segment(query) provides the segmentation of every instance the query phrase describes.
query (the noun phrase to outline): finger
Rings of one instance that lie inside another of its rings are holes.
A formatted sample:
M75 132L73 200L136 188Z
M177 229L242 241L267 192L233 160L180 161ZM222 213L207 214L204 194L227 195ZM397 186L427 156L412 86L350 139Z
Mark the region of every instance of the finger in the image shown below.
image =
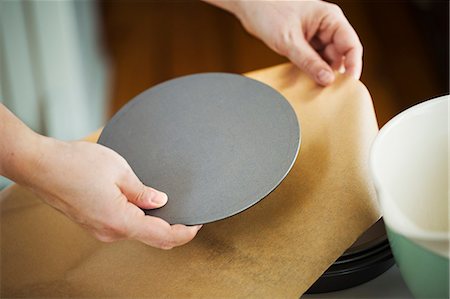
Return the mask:
M347 73L359 79L362 69L362 60L363 48L356 32L340 9L336 9L323 20L318 38L323 44L334 44L335 49L339 53L341 57L345 57L344 64Z
M345 56L344 64L346 72L347 73L352 76L356 79L358 80L361 76L362 70L362 52L360 52L356 49L350 49Z
M345 58L344 65L347 73L353 76L357 79L359 79L361 75L362 69L362 61L363 49L360 41L356 33L346 19L340 22L340 24L333 37L333 43L338 53L341 53Z
M295 44L291 46L288 55L289 59L300 68L304 71L311 77L320 85L325 86L333 82L334 80L334 75L330 67L310 45L305 39L299 39Z
M153 188L144 185L138 178L131 169L125 174L125 176L118 183L119 188L126 197L128 201L136 205L141 208L146 209L151 209L158 208L165 205L168 199L166 194Z
M150 246L163 249L170 249L185 244L193 239L202 226L201 225L193 226L187 226L178 224L174 225L171 225L165 221L159 218L150 216L139 216L141 217L136 217L130 222L129 231L130 236Z
M330 44L325 47L325 48L322 53L323 58L326 60L333 70L339 70L341 67L343 60L343 56L339 53L338 52L335 47L334 44Z

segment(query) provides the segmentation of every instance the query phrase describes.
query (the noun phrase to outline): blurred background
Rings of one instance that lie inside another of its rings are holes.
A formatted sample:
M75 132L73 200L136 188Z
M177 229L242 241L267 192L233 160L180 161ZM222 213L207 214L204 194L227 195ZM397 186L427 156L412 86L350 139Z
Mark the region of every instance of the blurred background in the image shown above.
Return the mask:
M243 73L288 61L271 51L261 42L244 31L237 19L229 13L199 1L120 1L116 0L82 1L43 1L1 0L0 5L0 100L32 128L40 133L66 140L81 138L100 127L122 106L140 92L158 83L182 75L201 72L224 72ZM359 35L364 47L364 66L361 80L368 88L373 98L380 127L399 112L419 102L449 92L449 1L337 1Z

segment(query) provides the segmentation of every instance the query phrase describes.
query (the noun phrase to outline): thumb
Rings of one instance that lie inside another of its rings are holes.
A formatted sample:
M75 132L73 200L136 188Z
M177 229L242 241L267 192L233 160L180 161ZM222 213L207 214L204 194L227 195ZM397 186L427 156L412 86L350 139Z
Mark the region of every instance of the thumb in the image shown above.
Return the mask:
M333 72L330 67L311 46L305 39L299 39L296 44L292 46L288 54L288 58L301 69L305 72L312 78L320 85L325 86L330 84L334 81L335 77Z
M125 195L128 201L143 209L151 209L158 208L164 206L167 202L168 198L166 194L153 188L144 185L134 173L131 170L121 181L118 185L123 194Z

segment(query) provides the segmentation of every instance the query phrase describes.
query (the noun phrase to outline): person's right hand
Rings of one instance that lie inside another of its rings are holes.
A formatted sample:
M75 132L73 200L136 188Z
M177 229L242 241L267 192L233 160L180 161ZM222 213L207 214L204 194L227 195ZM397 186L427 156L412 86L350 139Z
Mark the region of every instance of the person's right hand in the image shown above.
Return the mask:
M337 5L323 1L255 1L237 0L233 1L211 0L203 0L228 10L237 16L247 31L260 39L276 52L288 58L296 65L305 72L319 84L324 86L331 84L335 80L334 70L344 69L345 73L359 79L361 75L362 67L363 48L357 34L341 10Z
M109 242L122 239L135 239L151 246L163 249L169 249L186 243L193 239L201 226L170 225L160 218L145 215L141 208L149 209L161 207L167 202L166 194L146 186L139 180L125 160L119 154L101 145L85 142L64 142L38 135L33 144L28 145L38 155L31 166L27 164L27 168L32 170L23 182L30 187L45 201L93 233L95 237L102 241Z

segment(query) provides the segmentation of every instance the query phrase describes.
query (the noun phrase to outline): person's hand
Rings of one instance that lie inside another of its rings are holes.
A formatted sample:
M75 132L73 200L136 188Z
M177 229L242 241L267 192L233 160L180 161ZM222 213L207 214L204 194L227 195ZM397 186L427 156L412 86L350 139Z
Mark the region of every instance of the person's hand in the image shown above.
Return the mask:
M136 239L157 248L168 249L181 245L193 239L201 226L170 225L162 219L145 215L138 207L149 209L161 207L167 202L167 196L163 193L146 186L139 180L125 160L117 153L101 145L85 142L64 142L40 136L33 143L28 145L38 156L31 165L26 165L33 173L22 170L21 175L27 178L22 181L48 203L93 233L95 237L102 241L108 242L129 238Z
M269 47L278 53L287 57L295 64L321 85L327 85L333 82L335 77L332 70L340 70L343 65L347 74L359 79L362 71L362 59L363 49L360 41L356 33L344 15L342 11L337 5L320 1L228 1L206 0L235 14L240 20L247 31L264 41Z

